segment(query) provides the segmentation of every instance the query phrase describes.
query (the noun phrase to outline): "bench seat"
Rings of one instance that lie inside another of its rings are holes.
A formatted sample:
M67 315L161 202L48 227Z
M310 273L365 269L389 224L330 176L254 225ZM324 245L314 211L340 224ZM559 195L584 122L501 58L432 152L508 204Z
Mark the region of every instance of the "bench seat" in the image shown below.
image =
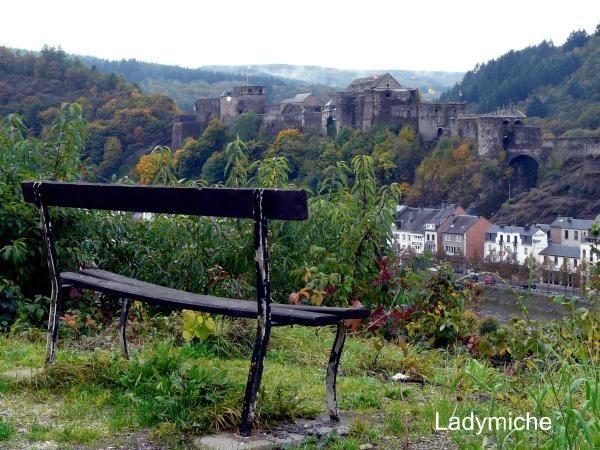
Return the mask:
M256 301L239 300L192 293L141 281L110 272L98 269L85 269L78 273L72 272L63 272L59 275L64 284L120 297L141 300L158 304L210 313L236 317L257 318L258 310ZM366 308L338 308L297 305L271 304L271 314L273 325L295 325L314 326L333 325L344 319L359 319L367 317L369 313Z

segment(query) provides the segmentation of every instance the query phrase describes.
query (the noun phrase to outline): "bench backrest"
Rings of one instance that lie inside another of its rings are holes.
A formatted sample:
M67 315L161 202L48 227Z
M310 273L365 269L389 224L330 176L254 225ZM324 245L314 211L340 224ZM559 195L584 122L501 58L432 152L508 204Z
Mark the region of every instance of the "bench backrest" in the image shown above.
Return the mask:
M219 188L180 187L59 182L43 181L39 182L27 181L22 183L22 189L25 201L36 204L39 210L46 253L53 291L58 293L62 289L59 267L48 206L53 206L135 212L142 212L254 219L254 237L256 284L256 294L258 306L258 316L263 317L262 324L270 324L270 293L267 219L294 220L303 220L308 217L307 194L302 190Z
M56 206L91 209L137 212L143 212L238 218L255 218L254 203L253 198L257 189L235 188L167 187L157 186L109 184L70 182L40 182L26 181L21 184L25 201L35 203L34 184L45 206ZM262 215L265 219L304 220L308 217L307 198L306 192L302 190L262 189Z

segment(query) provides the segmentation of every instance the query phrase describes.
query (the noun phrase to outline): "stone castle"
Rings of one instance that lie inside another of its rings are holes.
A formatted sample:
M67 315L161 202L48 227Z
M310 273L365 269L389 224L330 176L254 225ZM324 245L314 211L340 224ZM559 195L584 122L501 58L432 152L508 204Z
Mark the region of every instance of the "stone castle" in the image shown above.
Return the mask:
M274 105L267 105L265 87L258 85L237 86L231 91L224 91L219 98L199 98L195 104L195 114L179 116L173 126L173 148L181 147L186 137L198 137L212 117L231 127L242 114L253 113L261 115L263 132L273 135L284 129L294 128L304 132L317 131L323 134L346 127L364 130L380 125L398 128L408 125L417 131L424 143L434 142L442 136L458 136L475 140L478 144L479 154L491 157L497 156L502 149L531 153L542 149L541 128L525 126L523 122L525 115L514 109L502 109L492 113L475 115L467 113L467 104L463 102L437 103L420 101L418 89L403 87L389 72L381 75L359 78L351 82L345 91L339 92L325 104L312 93L302 93Z

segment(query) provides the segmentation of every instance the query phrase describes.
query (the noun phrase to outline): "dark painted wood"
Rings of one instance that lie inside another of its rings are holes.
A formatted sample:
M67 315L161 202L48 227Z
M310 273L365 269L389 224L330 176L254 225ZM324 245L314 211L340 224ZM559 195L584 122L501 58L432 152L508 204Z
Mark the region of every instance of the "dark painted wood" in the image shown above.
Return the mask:
M129 355L126 336L126 331L128 319L129 311L131 303L131 299L127 298L121 298L121 311L119 323L119 341L122 354L125 359L129 359Z
M72 272L62 272L61 276L62 282L67 282L74 286L119 297L123 297L180 308L236 317L257 318L258 310L256 302L196 294L155 285L151 288L140 285L134 285L106 280ZM279 310L271 314L278 323L291 325L295 324L311 326L319 326L337 323L338 318L330 314L322 314L309 311Z
M361 319L369 317L369 310L365 308L350 308L332 307L318 306L285 304L271 303L271 309L288 309L315 312L325 314L333 314L339 319ZM154 284L145 282L104 270L92 268L93 269L85 269L81 271L82 274L89 275L94 277L128 284L152 287L160 287Z
M44 243L44 247L49 273L51 284L51 292L49 310L48 329L46 349L45 365L49 366L54 363L56 354L58 336L59 318L61 314L62 304L62 300L64 295L60 273L60 269L55 246L55 241L52 224L49 212L45 204L40 188L40 184L36 183L32 188L33 201L38 208Z
M25 201L34 203L33 186L37 183L45 205L91 209L137 212L143 212L239 218L253 218L252 200L255 189L223 188L179 187L85 183L53 182L38 182L27 181L22 183L22 189ZM263 189L263 214L266 219L297 220L304 220L308 217L307 194L302 190Z
M251 435L255 414L258 391L260 387L264 365L264 358L266 354L270 336L272 314L271 314L268 245L268 233L267 222L263 210L264 202L263 192L257 190L254 195L253 202L254 228L254 237L257 309L257 328L254 348L249 371L245 392L244 404L242 410L241 422L239 430L240 435L246 437ZM282 314L275 311L274 319L281 323L276 314ZM291 313L289 309L285 314ZM316 314L311 312L307 314ZM293 311L296 313L301 311Z
M343 348L346 336L346 326L343 322L339 322L337 326L337 330L329 360L326 376L326 395L328 411L331 420L339 421L337 406L337 391L336 387L337 379L337 374Z

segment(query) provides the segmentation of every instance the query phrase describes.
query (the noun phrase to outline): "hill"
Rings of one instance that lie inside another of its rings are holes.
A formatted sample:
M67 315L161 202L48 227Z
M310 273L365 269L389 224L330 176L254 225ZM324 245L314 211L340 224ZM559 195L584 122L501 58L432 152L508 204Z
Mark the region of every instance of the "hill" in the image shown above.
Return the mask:
M120 74L140 87L143 92L150 93L160 93L171 97L182 110L192 111L195 99L203 97L217 97L224 91L240 84L257 84L264 85L267 89L267 100L272 103L276 103L286 98L290 98L301 92L311 92L326 102L335 91L334 87L319 83L287 78L264 72L249 70L244 66L189 68L178 66L144 62L133 59L127 60L114 61L87 56L77 56L81 61L88 66L102 72Z
M159 144L165 144L170 141L173 116L178 112L174 102L166 96L158 94L144 95L139 88L122 77L113 73L107 74L89 68L77 59L69 58L63 50L46 47L39 53L16 51L0 46L0 118L12 112L21 114L32 133L39 136L58 113L58 109L63 102L77 102L81 104L88 123L86 153L87 162L98 166L98 175L108 176L116 171L120 175L126 174L142 153Z
M520 224L543 223L551 223L558 215L593 219L600 213L600 168L595 166L593 161L569 160L560 170L550 175L537 187L516 197L510 201L505 202L500 210L492 216L492 221L505 224L516 223Z
M485 112L511 104L516 105L531 117L530 124L536 124L555 134L561 134L571 129L597 130L600 125L600 24L592 36L581 30L572 32L564 44L559 47L548 41L517 51L511 51L498 58L477 66L465 74L463 80L441 96L443 101L458 100L467 101L473 112ZM579 131L584 135L591 132Z

